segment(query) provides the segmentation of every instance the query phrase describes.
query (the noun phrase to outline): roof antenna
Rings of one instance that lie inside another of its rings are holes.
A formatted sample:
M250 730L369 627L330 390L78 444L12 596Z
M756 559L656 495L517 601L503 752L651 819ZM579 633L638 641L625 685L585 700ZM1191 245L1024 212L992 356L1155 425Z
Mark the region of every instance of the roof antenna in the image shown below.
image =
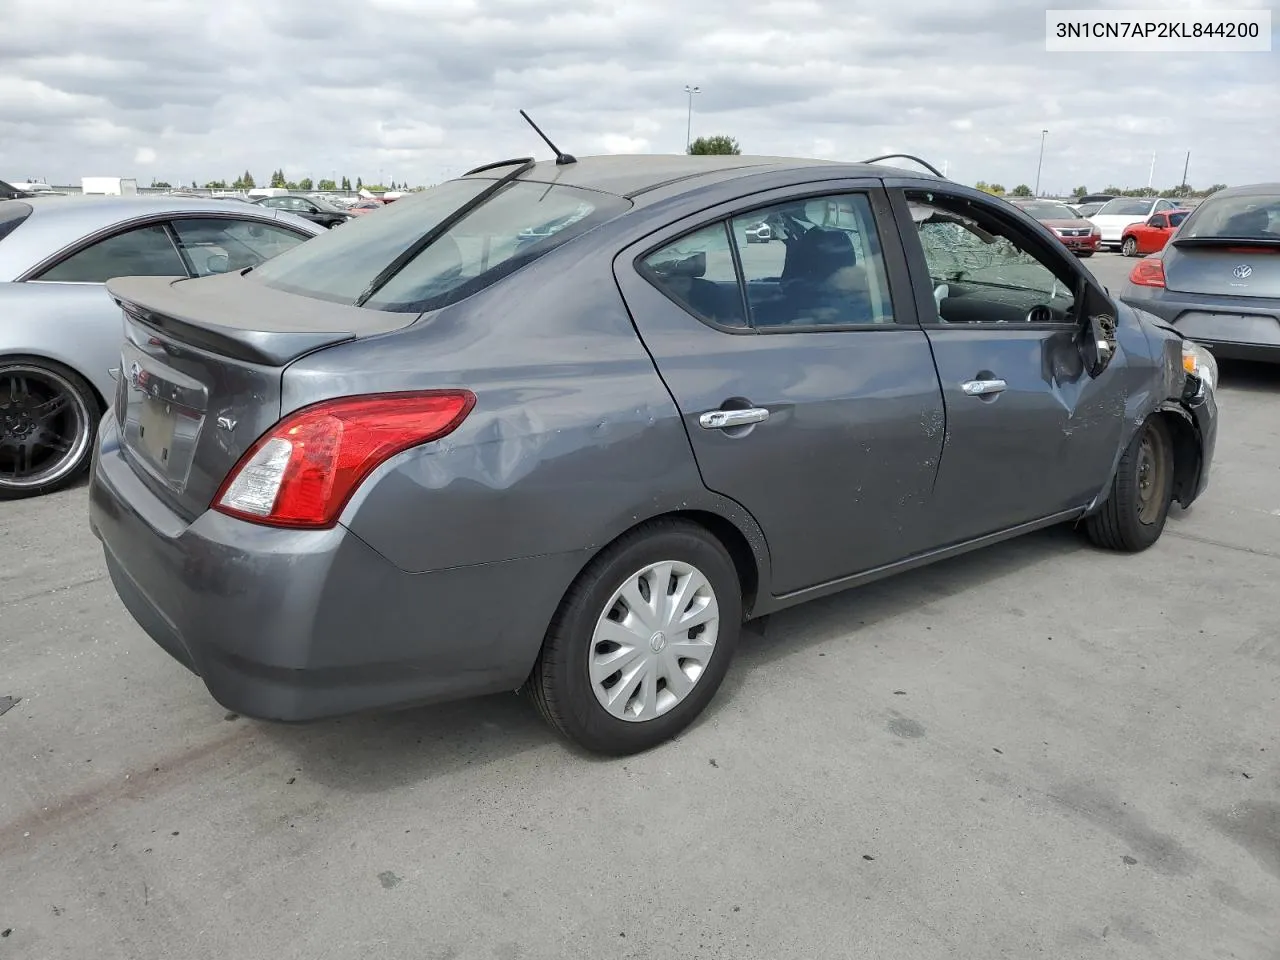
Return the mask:
M556 154L556 165L565 165L577 162L575 157L561 151L555 145L536 124L522 108L520 114L551 149Z

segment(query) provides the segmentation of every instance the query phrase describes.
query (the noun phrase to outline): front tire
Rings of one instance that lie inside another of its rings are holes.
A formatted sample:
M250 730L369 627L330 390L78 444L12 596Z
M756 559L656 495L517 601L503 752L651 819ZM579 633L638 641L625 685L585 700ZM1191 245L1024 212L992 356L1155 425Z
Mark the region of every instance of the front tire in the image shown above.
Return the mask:
M1126 257L1133 257L1137 256L1137 246L1136 239L1132 237L1128 237L1123 240L1121 247L1122 254Z
M1082 251L1078 252L1077 256L1082 259L1091 257L1094 255L1094 251Z
M72 485L88 470L102 409L91 386L76 373L63 365L41 359L20 356L0 358L0 501L43 495Z
M743 607L741 587L734 564L722 544L701 527L685 520L658 520L636 529L595 557L570 588L550 626L526 689L545 720L562 735L593 752L618 756L643 751L664 742L685 729L711 701L726 674L739 638Z
M1091 541L1099 547L1124 552L1140 552L1155 543L1162 534L1171 505L1174 475L1172 439L1168 428L1160 416L1154 416L1143 425L1122 457L1108 498L1100 511L1085 519L1085 530Z

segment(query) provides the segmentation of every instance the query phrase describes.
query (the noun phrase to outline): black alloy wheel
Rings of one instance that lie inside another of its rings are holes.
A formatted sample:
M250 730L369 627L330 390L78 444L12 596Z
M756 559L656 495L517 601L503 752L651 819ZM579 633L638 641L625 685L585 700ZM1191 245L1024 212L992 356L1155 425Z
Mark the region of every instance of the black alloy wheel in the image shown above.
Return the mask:
M89 466L100 407L92 388L83 379L67 368L46 361L23 358L0 358L0 500L35 496L68 486L80 477Z

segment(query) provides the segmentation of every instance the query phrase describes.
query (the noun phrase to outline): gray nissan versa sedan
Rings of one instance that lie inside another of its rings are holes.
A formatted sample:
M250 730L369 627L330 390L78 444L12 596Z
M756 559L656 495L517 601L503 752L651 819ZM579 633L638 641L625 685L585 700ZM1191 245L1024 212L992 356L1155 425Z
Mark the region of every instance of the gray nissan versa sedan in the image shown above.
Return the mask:
M509 161L479 169L235 274L196 279L125 278L108 285L125 314L126 338L114 408L103 421L91 476L91 519L116 589L139 624L231 710L261 719L298 720L524 688L554 727L588 749L620 755L676 735L709 703L730 665L743 620L1052 524L1078 521L1099 546L1138 552L1160 537L1171 499L1189 505L1206 486L1217 431L1213 360L1170 329L1112 300L1047 229L1002 201L943 179L882 165L743 157L560 157L557 162ZM746 229L764 221L776 242L746 244Z
M1186 217L1162 250L1137 262L1119 296L1122 300L1175 326L1181 334L1207 346L1220 358L1280 362L1280 182L1236 187L1213 194Z

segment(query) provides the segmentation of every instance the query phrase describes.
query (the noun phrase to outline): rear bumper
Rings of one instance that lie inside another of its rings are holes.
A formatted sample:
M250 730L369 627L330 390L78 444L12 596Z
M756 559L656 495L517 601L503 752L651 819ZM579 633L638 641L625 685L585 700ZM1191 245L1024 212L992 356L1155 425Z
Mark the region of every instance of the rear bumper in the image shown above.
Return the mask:
M1177 329L1181 334L1211 350L1215 356L1225 359L1242 359L1280 362L1280 301L1231 299L1173 292L1160 288L1149 288L1127 283L1119 297L1126 304L1154 315Z
M90 524L102 543L112 584L132 616L157 644L202 678L213 697L226 708L255 718L294 721L445 700L514 689L527 677L557 603L583 560L577 553L444 569L419 575L403 572L342 526L322 531L288 531L249 524L209 511L187 525L142 484L120 452L113 420L105 419L90 483Z

